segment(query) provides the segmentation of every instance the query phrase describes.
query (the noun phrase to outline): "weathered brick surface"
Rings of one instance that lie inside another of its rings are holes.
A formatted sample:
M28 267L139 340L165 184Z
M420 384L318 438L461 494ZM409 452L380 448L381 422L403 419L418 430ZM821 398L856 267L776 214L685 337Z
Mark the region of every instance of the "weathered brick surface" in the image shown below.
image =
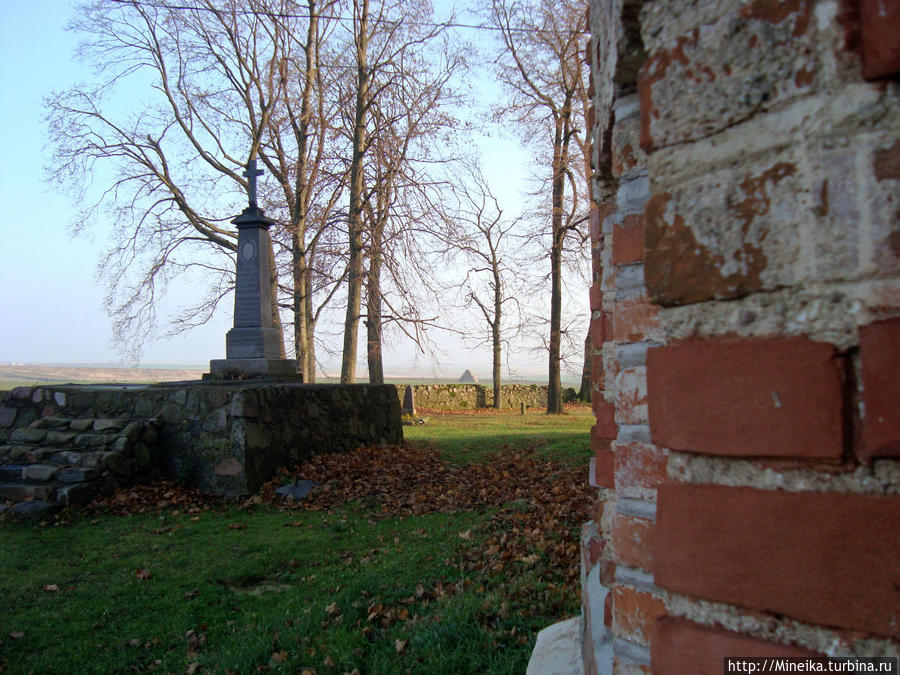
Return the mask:
M863 445L858 453L861 459L868 461L875 457L900 456L900 375L900 318L887 321L877 322L860 328L860 356L862 364L863 401L865 414L863 429Z
M792 493L717 486L667 484L660 487L658 496L654 577L659 586L688 595L782 615L807 622L868 632L895 638L900 637L900 541L896 530L900 517L900 498L831 493Z
M615 457L613 452L609 449L607 440L607 447L595 448L591 465L592 475L591 473L592 486L596 487L611 488L615 488Z
M630 298L617 301L612 310L612 338L616 343L635 342L650 340L661 341L664 333L658 323L659 307L651 303L643 295L638 297Z
M595 425L592 428L592 438L615 439L618 432L618 428L615 419L616 413L614 404L607 402L601 395L592 399L592 406L596 421Z
M900 3L888 0L859 0L859 10L861 22L861 44L863 60L863 73L866 78L873 79L896 76L900 73L900 11Z
M628 264L642 261L644 257L644 226L642 214L632 214L624 217L621 223L614 226L612 260L613 264Z
M663 616L656 621L652 629L651 646L651 658L652 672L656 675L722 675L725 657L772 658L806 657L815 653L801 648L757 639L736 633L713 628L670 616Z
M612 316L607 312L600 312L600 316L592 319L590 326L592 344L595 349L601 349L604 343L612 333Z
M653 570L653 537L655 525L653 521L646 519L618 514L614 517L612 531L612 541L614 554L616 562L632 567L637 567L649 572Z
M651 628L655 620L666 612L665 602L660 596L644 591L638 590L629 586L617 585L612 592L612 631L618 637L644 645L649 645Z
M616 408L616 421L620 424L633 425L644 424L648 423L647 386L646 368L642 366L623 368L616 375L614 388Z
M800 338L693 341L649 349L647 357L649 416L652 437L655 444L678 450L729 456L809 457L839 459L844 452L843 387L840 362L833 346Z
M632 443L614 443L613 448L616 457L615 472L616 483L622 493L626 496L647 497L652 495L658 487L667 479L667 455L653 444L634 442Z
M612 170L615 177L620 177L640 167L646 166L646 156L639 144L640 124L641 124L639 115L634 115L624 120L617 121L613 129L612 138Z
M815 20L813 0L787 0L783 2L764 0L742 3L732 1L712 3L699 11L676 0L655 3L647 18L644 34L652 38L648 44L649 55L641 70L639 80L642 114L642 145L645 150L702 138L739 123L765 110L788 103L819 88L827 74L826 66L843 44L843 31L835 24L822 24ZM680 13L686 21L677 20Z

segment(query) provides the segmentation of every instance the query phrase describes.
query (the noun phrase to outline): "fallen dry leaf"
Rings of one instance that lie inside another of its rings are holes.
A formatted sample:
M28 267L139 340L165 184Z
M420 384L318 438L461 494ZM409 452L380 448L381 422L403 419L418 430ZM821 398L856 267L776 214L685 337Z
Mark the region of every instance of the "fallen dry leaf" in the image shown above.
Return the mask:
M326 606L325 610L326 614L333 615L338 614L340 611L337 603L333 603L327 606Z
M151 578L151 573L147 570L143 568L138 568L134 573L135 577L141 580L145 580Z
M25 635L25 633L21 631L12 631L10 634L10 638L16 640L23 638Z
M48 584L44 586L44 590L48 592L54 592L54 593L59 591L59 588L57 584Z
M396 653L401 654L404 652L408 643L408 640L404 640L396 639L394 646Z

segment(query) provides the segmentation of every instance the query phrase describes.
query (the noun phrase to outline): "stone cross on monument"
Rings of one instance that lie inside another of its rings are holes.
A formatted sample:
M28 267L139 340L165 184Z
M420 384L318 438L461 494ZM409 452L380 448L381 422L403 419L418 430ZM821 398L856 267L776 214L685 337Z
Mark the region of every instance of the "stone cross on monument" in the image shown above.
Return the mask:
M275 326L272 307L275 290L271 275L272 263L272 248L268 229L272 222L257 205L257 177L264 173L256 167L256 160L250 159L243 175L248 178L248 192L249 206L232 221L238 228L237 256L235 286L234 321L233 328L226 334L226 358L210 361L210 377L228 379L252 377L276 377L299 379L296 360L282 359L282 336Z
M262 169L256 169L256 159L252 159L248 161L248 165L246 170L242 175L248 179L248 188L249 208L257 208L257 177L262 175L264 173Z

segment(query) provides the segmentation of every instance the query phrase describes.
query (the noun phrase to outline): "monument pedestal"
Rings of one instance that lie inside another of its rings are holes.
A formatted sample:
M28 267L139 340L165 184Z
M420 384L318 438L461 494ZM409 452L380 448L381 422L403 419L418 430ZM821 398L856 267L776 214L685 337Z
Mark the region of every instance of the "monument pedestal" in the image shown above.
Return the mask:
M274 378L302 383L303 379L298 369L296 360L288 359L248 358L227 358L227 359L210 360L210 374L204 375L204 379L240 379L256 377L267 378Z
M272 222L256 204L256 177L263 172L256 170L255 160L251 160L245 174L249 179L251 205L232 221L237 226L238 232L233 328L226 334L226 358L210 361L210 372L204 379L276 378L302 383L296 360L282 358L282 336L276 328L273 313L273 301L277 292L271 277L273 265L269 229Z

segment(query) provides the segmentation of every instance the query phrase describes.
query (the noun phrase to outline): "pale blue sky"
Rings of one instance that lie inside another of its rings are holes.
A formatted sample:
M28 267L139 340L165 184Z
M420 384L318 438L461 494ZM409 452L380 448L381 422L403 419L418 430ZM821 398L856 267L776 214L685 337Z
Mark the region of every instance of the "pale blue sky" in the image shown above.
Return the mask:
M74 206L43 181L42 168L50 152L45 146L42 98L55 88L65 88L86 78L72 54L77 38L64 30L73 4L64 0L0 0L0 91L4 92L0 114L5 133L0 171L0 198L5 207L0 222L0 305L4 319L0 337L0 363L116 363L122 358L111 343L110 322L102 309L104 290L95 282L94 271L105 242L104 222L93 223L88 236L73 237L69 234ZM142 364L175 363L205 365L211 358L224 358L224 336L231 324L230 310L210 323L187 334L146 344ZM512 203L526 174L525 158L514 142L495 140L484 147L483 163L489 176L508 184L503 189ZM474 352L449 339L442 342L451 376L457 366L481 368L488 376L489 350ZM413 351L409 345L386 346L387 370L408 365ZM161 320L176 307L179 293L190 293L191 289L175 287L172 307L161 312ZM534 362L533 355L524 354L524 362Z

